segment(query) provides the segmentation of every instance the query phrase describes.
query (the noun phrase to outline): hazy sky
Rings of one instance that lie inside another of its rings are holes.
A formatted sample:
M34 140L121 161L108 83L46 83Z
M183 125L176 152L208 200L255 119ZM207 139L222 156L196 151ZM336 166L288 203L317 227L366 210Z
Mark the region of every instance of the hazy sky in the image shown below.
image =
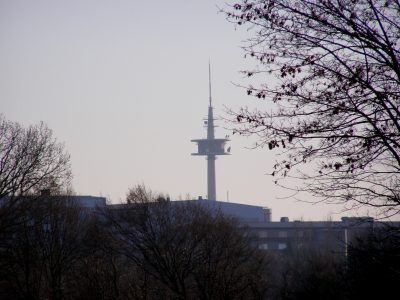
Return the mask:
M235 29L218 10L217 6L225 8L225 1L214 0L128 1L28 1L0 0L0 110L6 118L27 125L45 121L53 131L54 137L63 142L71 157L75 189L78 194L109 197L115 203L125 198L128 188L142 182L154 190L170 193L171 199L177 199L179 195L206 196L206 162L204 157L190 156L198 148L189 140L206 137L202 119L207 115L208 95L208 61L211 60L214 115L224 117L224 105L231 108L248 105L268 109L268 102L248 97L242 89L235 87L232 83L248 84L238 71L254 64L252 60L243 58L245 53L239 48L241 41L252 34L241 28ZM289 192L275 186L270 175L277 154L267 149L248 150L254 140L232 136L226 123L219 121L216 137L231 135L232 156L221 157L216 161L217 179L217 199L227 202L227 191L231 202L259 205L272 208L272 219L276 221L287 215L290 219L321 220L331 211L338 211L338 207L300 203L289 197ZM274 78L267 76L258 79L273 83ZM336 221L349 213L332 215Z

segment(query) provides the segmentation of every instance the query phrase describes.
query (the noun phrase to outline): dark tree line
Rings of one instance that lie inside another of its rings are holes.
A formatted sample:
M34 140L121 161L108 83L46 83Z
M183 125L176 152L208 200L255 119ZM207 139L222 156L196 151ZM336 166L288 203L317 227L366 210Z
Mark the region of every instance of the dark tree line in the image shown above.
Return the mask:
M147 281L140 289L152 299L161 294L169 299L264 299L268 294L271 285L270 278L270 259L265 252L259 251L257 242L238 219L231 216L225 215L212 205L206 206L195 201L171 202L165 196L154 194L142 186L137 186L128 193L128 204L108 210L106 216L107 231L114 241L120 245L119 252L137 268Z
M251 111L245 107L238 111L228 111L236 125L234 132L243 135L254 135L258 137L257 147L279 148L285 155L284 159L277 161L271 173L276 177L275 182L283 185L282 178L293 177L303 181L304 185L298 187L286 186L296 191L306 191L328 203L343 203L345 209L356 209L360 207L378 208L383 214L397 215L400 205L399 167L400 163L400 13L400 3L396 0L312 0L301 1L281 0L244 0L223 10L228 20L239 26L249 25L251 35L243 47L247 57L255 59L257 66L252 70L242 71L247 76L264 76L265 84L246 87L248 94L263 100L258 109Z
M161 195L150 192L143 186L138 186L130 190L127 203L98 209L97 214L84 210L74 197L61 195L34 197L21 197L19 202L34 202L35 210L26 210L15 223L11 230L1 236L0 243L0 297L12 299L264 299L272 293L272 257L267 253L258 249L257 241L236 218L222 214L218 209L193 202L171 202Z
M70 196L21 197L21 201L34 201L37 210L24 212L24 218L15 223L12 231L2 235L0 242L0 298L9 299L337 299L363 299L388 297L397 291L397 283L400 278L400 259L399 228L379 226L363 233L342 249L331 247L338 244L335 235L326 235L323 243L313 241L312 234L282 251L261 250L252 231L234 217L222 214L216 207L195 201L173 202L163 195L151 192L140 184L129 191L127 203L105 207L94 212L85 210Z
M78 203L68 196L42 197L28 197L19 199L19 204L29 202L29 208L20 214L10 230L1 236L0 243L0 295L5 298L12 299L61 299L68 298L68 292L74 285L74 276L73 272L81 258L86 255L83 245L87 238L87 220L83 217Z
M350 295L352 299L392 298L395 291L395 287L400 277L400 233L399 228L387 224L366 236L358 237L349 247L349 257L347 267L348 284L351 288Z
M275 274L274 281L276 288L272 299L368 299L391 299L397 290L396 283L400 278L400 243L399 226L387 223L378 223L373 227L359 231L347 244L339 243L340 247L337 246L339 241L334 234L329 234L329 228L326 232L323 243L314 244L312 234L307 237L308 241L304 244L304 238L300 238L301 243L294 243L295 247L289 247L279 254L279 263Z

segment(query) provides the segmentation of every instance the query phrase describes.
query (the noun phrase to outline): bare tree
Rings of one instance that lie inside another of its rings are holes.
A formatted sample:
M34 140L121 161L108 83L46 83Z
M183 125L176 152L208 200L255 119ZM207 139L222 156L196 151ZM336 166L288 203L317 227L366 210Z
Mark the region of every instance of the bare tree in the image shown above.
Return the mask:
M334 232L331 232L332 228L325 231L319 239L321 241L316 241L317 237L312 235L312 233L303 228L299 227L299 237L294 238L287 248L282 253L279 267L276 269L281 278L278 282L280 299L347 299L346 268L344 250L345 245L338 238Z
M256 289L261 286L265 287L265 276L253 276L262 270L266 270L268 261L262 256L267 254L258 252L257 245L242 225L236 218L222 214L218 209L210 205L194 201L173 202L163 195L151 192L142 185L138 185L129 191L127 198L127 203L117 207L110 207L105 211L106 227L109 233L120 246L119 252L133 262L135 266L141 270L148 283L147 298L152 299L158 299L158 295L163 294L164 299L238 299L256 298L249 296L256 293Z
M75 288L73 284L74 280L74 271L84 255L84 249L83 245L87 238L87 218L76 200L68 196L32 197L20 197L20 202L35 202L35 210L26 210L13 225L13 230L2 236L0 252L0 294L7 298L20 299L74 299Z
M348 293L351 299L362 299L379 297L380 298L390 298L396 289L395 284L400 278L400 233L398 224L383 223L379 223L374 225L374 230L357 236L353 240L348 246L347 279L349 287Z
M12 226L14 221L21 219L18 214L23 214L25 209L34 209L27 207L35 202L19 201L20 196L33 195L39 195L40 191L46 189L52 189L54 192L63 189L65 193L71 191L71 186L72 174L70 166L70 156L64 149L64 145L52 137L52 132L44 122L26 128L17 123L6 120L4 116L0 114L0 233L6 230Z
M87 233L88 237L82 245L86 248L85 253L79 261L78 266L74 271L74 276L76 280L76 292L75 299L95 300L128 299L151 299L148 292L155 289L154 284L143 271L128 258L120 253L122 246L120 241L107 233L102 218L92 218Z
M0 114L0 157L1 161L0 170L0 198L7 196L16 196L39 191L43 189L65 187L69 185L72 178L72 175L69 162L70 158L69 154L64 151L64 145L52 137L52 132L44 122L26 128L15 122L8 121Z
M258 136L256 147L280 148L286 157L275 164L272 175L277 176L276 183L283 186L282 178L299 178L304 184L297 187L289 187L296 191L305 191L319 197L319 201L344 204L344 210L362 207L373 207L388 215L398 214L400 206L400 187L399 182L400 160L400 97L400 24L400 1L372 0L310 0L302 1L280 0L244 0L223 10L230 21L238 25L249 24L254 35L248 39L243 48L247 55L257 60L257 67L253 70L243 71L246 76L274 75L276 84L263 84L257 87L247 86L247 94L269 101L265 108L252 111L246 108L236 111L228 110L235 125L234 133Z
M196 224L194 230L207 233L198 246L200 254L192 273L196 283L198 299L266 299L267 295L271 292L271 284L270 280L271 270L271 258L268 252L257 249L258 244L254 236L250 234L249 229L242 225L239 220L231 216L225 216L218 211L217 214L206 219L203 217L199 219L200 223Z

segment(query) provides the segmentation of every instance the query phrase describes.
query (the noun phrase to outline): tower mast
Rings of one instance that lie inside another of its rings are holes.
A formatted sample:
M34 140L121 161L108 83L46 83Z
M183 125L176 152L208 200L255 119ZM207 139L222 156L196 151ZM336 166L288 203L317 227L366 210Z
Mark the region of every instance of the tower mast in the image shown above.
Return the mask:
M210 105L209 105L211 108L212 104L211 89L211 77L210 64L210 60L209 62L209 97Z
M192 153L192 155L202 155L206 156L207 162L207 187L208 195L207 193L208 200L216 200L216 182L215 161L217 155L230 155L230 153L225 151L225 145L227 141L231 141L227 138L223 139L216 139L214 129L215 127L214 122L212 102L211 91L211 79L210 62L209 65L209 99L208 116L205 122L207 130L207 139L201 139L191 140L192 142L196 142L198 146L198 153Z

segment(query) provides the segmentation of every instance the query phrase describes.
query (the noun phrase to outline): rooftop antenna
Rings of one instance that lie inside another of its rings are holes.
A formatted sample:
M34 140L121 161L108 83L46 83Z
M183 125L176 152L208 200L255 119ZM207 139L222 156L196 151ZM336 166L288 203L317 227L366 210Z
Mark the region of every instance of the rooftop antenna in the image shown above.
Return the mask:
M212 106L212 102L211 91L211 77L210 62L210 58L209 61L209 95L210 107Z

